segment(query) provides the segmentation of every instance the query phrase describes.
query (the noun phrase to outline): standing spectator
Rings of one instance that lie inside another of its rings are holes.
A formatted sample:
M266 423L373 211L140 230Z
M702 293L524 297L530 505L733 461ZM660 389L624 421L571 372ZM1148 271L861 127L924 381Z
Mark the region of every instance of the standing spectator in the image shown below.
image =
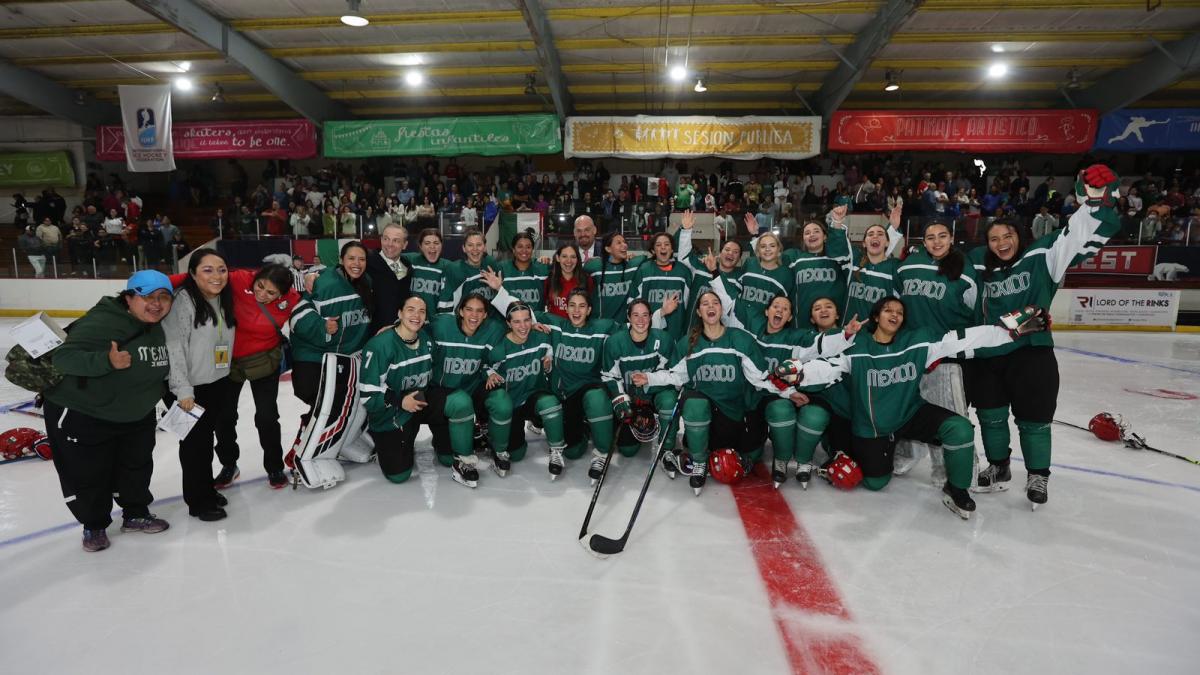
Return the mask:
M55 260L58 256L61 246L62 236L62 232L57 226L52 223L50 216L46 216L34 231L42 243L43 254L51 261Z
M170 526L148 510L154 498L150 492L156 424L155 407L163 392L163 382L169 367L164 331L159 324L172 306L171 285L162 273L145 269L133 275L120 295L104 298L73 325L65 342L55 350L54 369L68 376L44 394L46 428L64 498L74 517L84 526L82 546L88 552L102 551L110 546L106 531L114 498L123 510L122 532L159 533Z
M579 215L573 225L573 232L575 239L575 245L579 255L579 265L585 264L594 257L602 253L601 248L596 239L597 229L593 219L586 215Z
M374 306L370 311L371 319L369 334L373 336L383 328L392 325L398 320L400 307L409 295L413 276L412 264L402 256L407 244L408 232L401 224L391 223L380 234L381 249L367 254L366 273L370 280L374 299Z
M1162 223L1157 212L1152 210L1148 211L1141 223L1139 233L1138 243L1153 244L1157 239L1159 234L1162 229Z
M204 521L225 519L227 500L216 491L231 484L238 476L237 467L224 467L215 480L212 471L215 432L222 427L236 403L231 395L230 369L237 322L233 304L233 292L228 283L229 273L223 258L213 249L201 248L191 257L187 277L164 324L170 361L169 388L181 409L190 413L198 404L203 411L191 431L179 444L184 499L190 515Z
M26 226L22 233L18 236L18 246L23 251L34 270L35 278L43 278L44 274L46 258L43 252L43 244L40 238L36 234L33 226Z
M70 276L89 276L94 255L96 238L86 224L77 217L72 219L72 227L66 238L68 250L73 269Z
M358 223L357 216L352 212L349 204L343 204L338 219L338 235L344 237L353 237L357 235L358 227Z
M29 206L22 193L17 193L13 195L14 223L19 232L23 232L28 224L30 216Z
M288 223L288 215L286 210L281 207L279 201L272 201L269 209L262 211L260 215L266 219L266 234L274 236L285 236Z
M299 205L290 217L290 226L293 237L297 239L309 236L309 229L312 219L308 212L307 207L303 205Z
M1042 204L1039 208L1039 213L1033 218L1032 227L1033 239L1036 240L1048 235L1058 228L1058 218L1051 213L1047 204Z
M163 216L161 221L160 234L163 242L169 243L175 240L177 234L180 234L180 229L173 224L168 216Z
M229 224L225 216L223 208L218 208L213 216L210 220L210 227L214 238L223 238L229 229Z
M695 201L695 189L690 183L689 179L685 176L679 178L679 183L674 202L675 210L680 211L692 209Z

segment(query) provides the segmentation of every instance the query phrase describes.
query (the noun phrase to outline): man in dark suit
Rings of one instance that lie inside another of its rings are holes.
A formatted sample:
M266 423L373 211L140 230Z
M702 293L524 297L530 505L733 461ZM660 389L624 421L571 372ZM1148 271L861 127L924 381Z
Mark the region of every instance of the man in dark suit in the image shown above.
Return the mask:
M380 235L381 251L371 251L367 259L367 273L371 281L375 302L371 317L371 332L374 334L397 321L399 310L410 294L412 271L411 264L403 259L402 253L406 247L408 234L404 226L398 223L391 223L386 226Z
M597 229L593 219L587 215L581 215L574 221L574 234L577 246L580 252L581 258L579 262L581 266L592 258L602 253L601 243L596 239Z

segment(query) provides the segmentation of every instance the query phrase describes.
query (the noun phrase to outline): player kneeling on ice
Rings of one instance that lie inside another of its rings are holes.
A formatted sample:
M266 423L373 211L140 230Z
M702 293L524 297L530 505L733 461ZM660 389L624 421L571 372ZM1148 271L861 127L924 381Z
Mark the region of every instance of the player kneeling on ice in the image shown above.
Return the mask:
M707 480L709 452L719 448L733 448L744 457L752 448L753 440L747 430L747 392L754 387L802 405L809 399L803 394L786 388L783 392L768 380L769 369L754 337L744 330L724 325L721 299L710 289L699 296L697 310L699 321L694 323L688 335L679 341L676 348L677 357L668 370L634 373L630 380L637 386L673 386L683 388L680 405L686 443L694 463L689 483L698 496ZM793 409L786 409L786 413L794 417Z
M881 490L892 479L894 449L898 439L911 439L942 446L947 479L943 487L943 504L965 520L976 507L967 490L971 482L974 433L971 423L963 416L924 401L918 392L927 368L945 357L976 349L1003 345L1026 333L1046 330L1047 322L1043 309L1030 307L1005 321L1013 327L977 326L940 335L928 329L904 330L905 304L898 298L883 298L876 303L869 314L874 332L858 335L854 345L839 357L800 364L789 362L781 365L779 372L802 388L847 381L852 403L852 436L849 455L862 470L862 484L870 490Z
M426 320L426 305L420 297L410 295L401 306L398 324L369 340L363 350L359 391L368 415L368 429L374 443L380 467L386 478L395 483L403 483L411 476L414 463L414 442L421 424L449 423L451 450L455 455L452 467L454 481L475 488L478 480L477 459L473 453L474 418L472 401L467 394L429 386L433 376L433 348L429 337L421 332Z
M532 309L524 303L516 302L508 306L506 315L509 331L489 352L485 363L488 376L485 387L490 391L505 386L511 399L513 414L509 434L508 448L511 461L520 461L528 450L524 435L526 422L533 422L544 429L549 448L549 474L554 481L564 468L563 451L565 446L562 403L552 394L547 375L553 367L552 345L548 336L533 329Z

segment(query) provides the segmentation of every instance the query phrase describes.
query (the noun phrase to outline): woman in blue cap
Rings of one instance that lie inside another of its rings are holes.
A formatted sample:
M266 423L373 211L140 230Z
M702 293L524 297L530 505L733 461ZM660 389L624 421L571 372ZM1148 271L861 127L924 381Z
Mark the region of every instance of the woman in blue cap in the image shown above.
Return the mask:
M169 278L156 270L142 270L128 280L126 290L114 297L106 297L71 325L66 341L53 351L54 368L66 376L44 394L46 428L65 501L74 516L83 526L83 548L90 553L106 549L110 544L107 534L114 497L123 510L122 532L159 533L170 526L148 510L153 500L149 487L153 466L152 452L155 444L155 405L162 396L169 365L164 331L160 323L172 307L173 298Z

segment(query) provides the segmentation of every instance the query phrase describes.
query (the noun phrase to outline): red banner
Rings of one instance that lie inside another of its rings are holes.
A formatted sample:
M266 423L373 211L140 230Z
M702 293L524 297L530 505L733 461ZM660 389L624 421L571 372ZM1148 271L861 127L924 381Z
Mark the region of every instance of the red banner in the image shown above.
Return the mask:
M247 159L308 159L317 155L315 126L309 120L293 119L289 120L251 120L222 122L174 123L172 130L174 157L178 159L242 158ZM101 161L125 161L125 138L122 126L100 126L97 130L97 159Z
M941 150L989 153L1009 152L1082 153L1089 151L1093 145L1098 125L1098 113L1094 110L965 110L961 111L851 111L835 113L830 124L829 151L848 151Z
M1146 276L1152 274L1156 261L1157 246L1106 246L1096 255L1075 266L1069 268L1067 273L1094 274L1113 274Z

